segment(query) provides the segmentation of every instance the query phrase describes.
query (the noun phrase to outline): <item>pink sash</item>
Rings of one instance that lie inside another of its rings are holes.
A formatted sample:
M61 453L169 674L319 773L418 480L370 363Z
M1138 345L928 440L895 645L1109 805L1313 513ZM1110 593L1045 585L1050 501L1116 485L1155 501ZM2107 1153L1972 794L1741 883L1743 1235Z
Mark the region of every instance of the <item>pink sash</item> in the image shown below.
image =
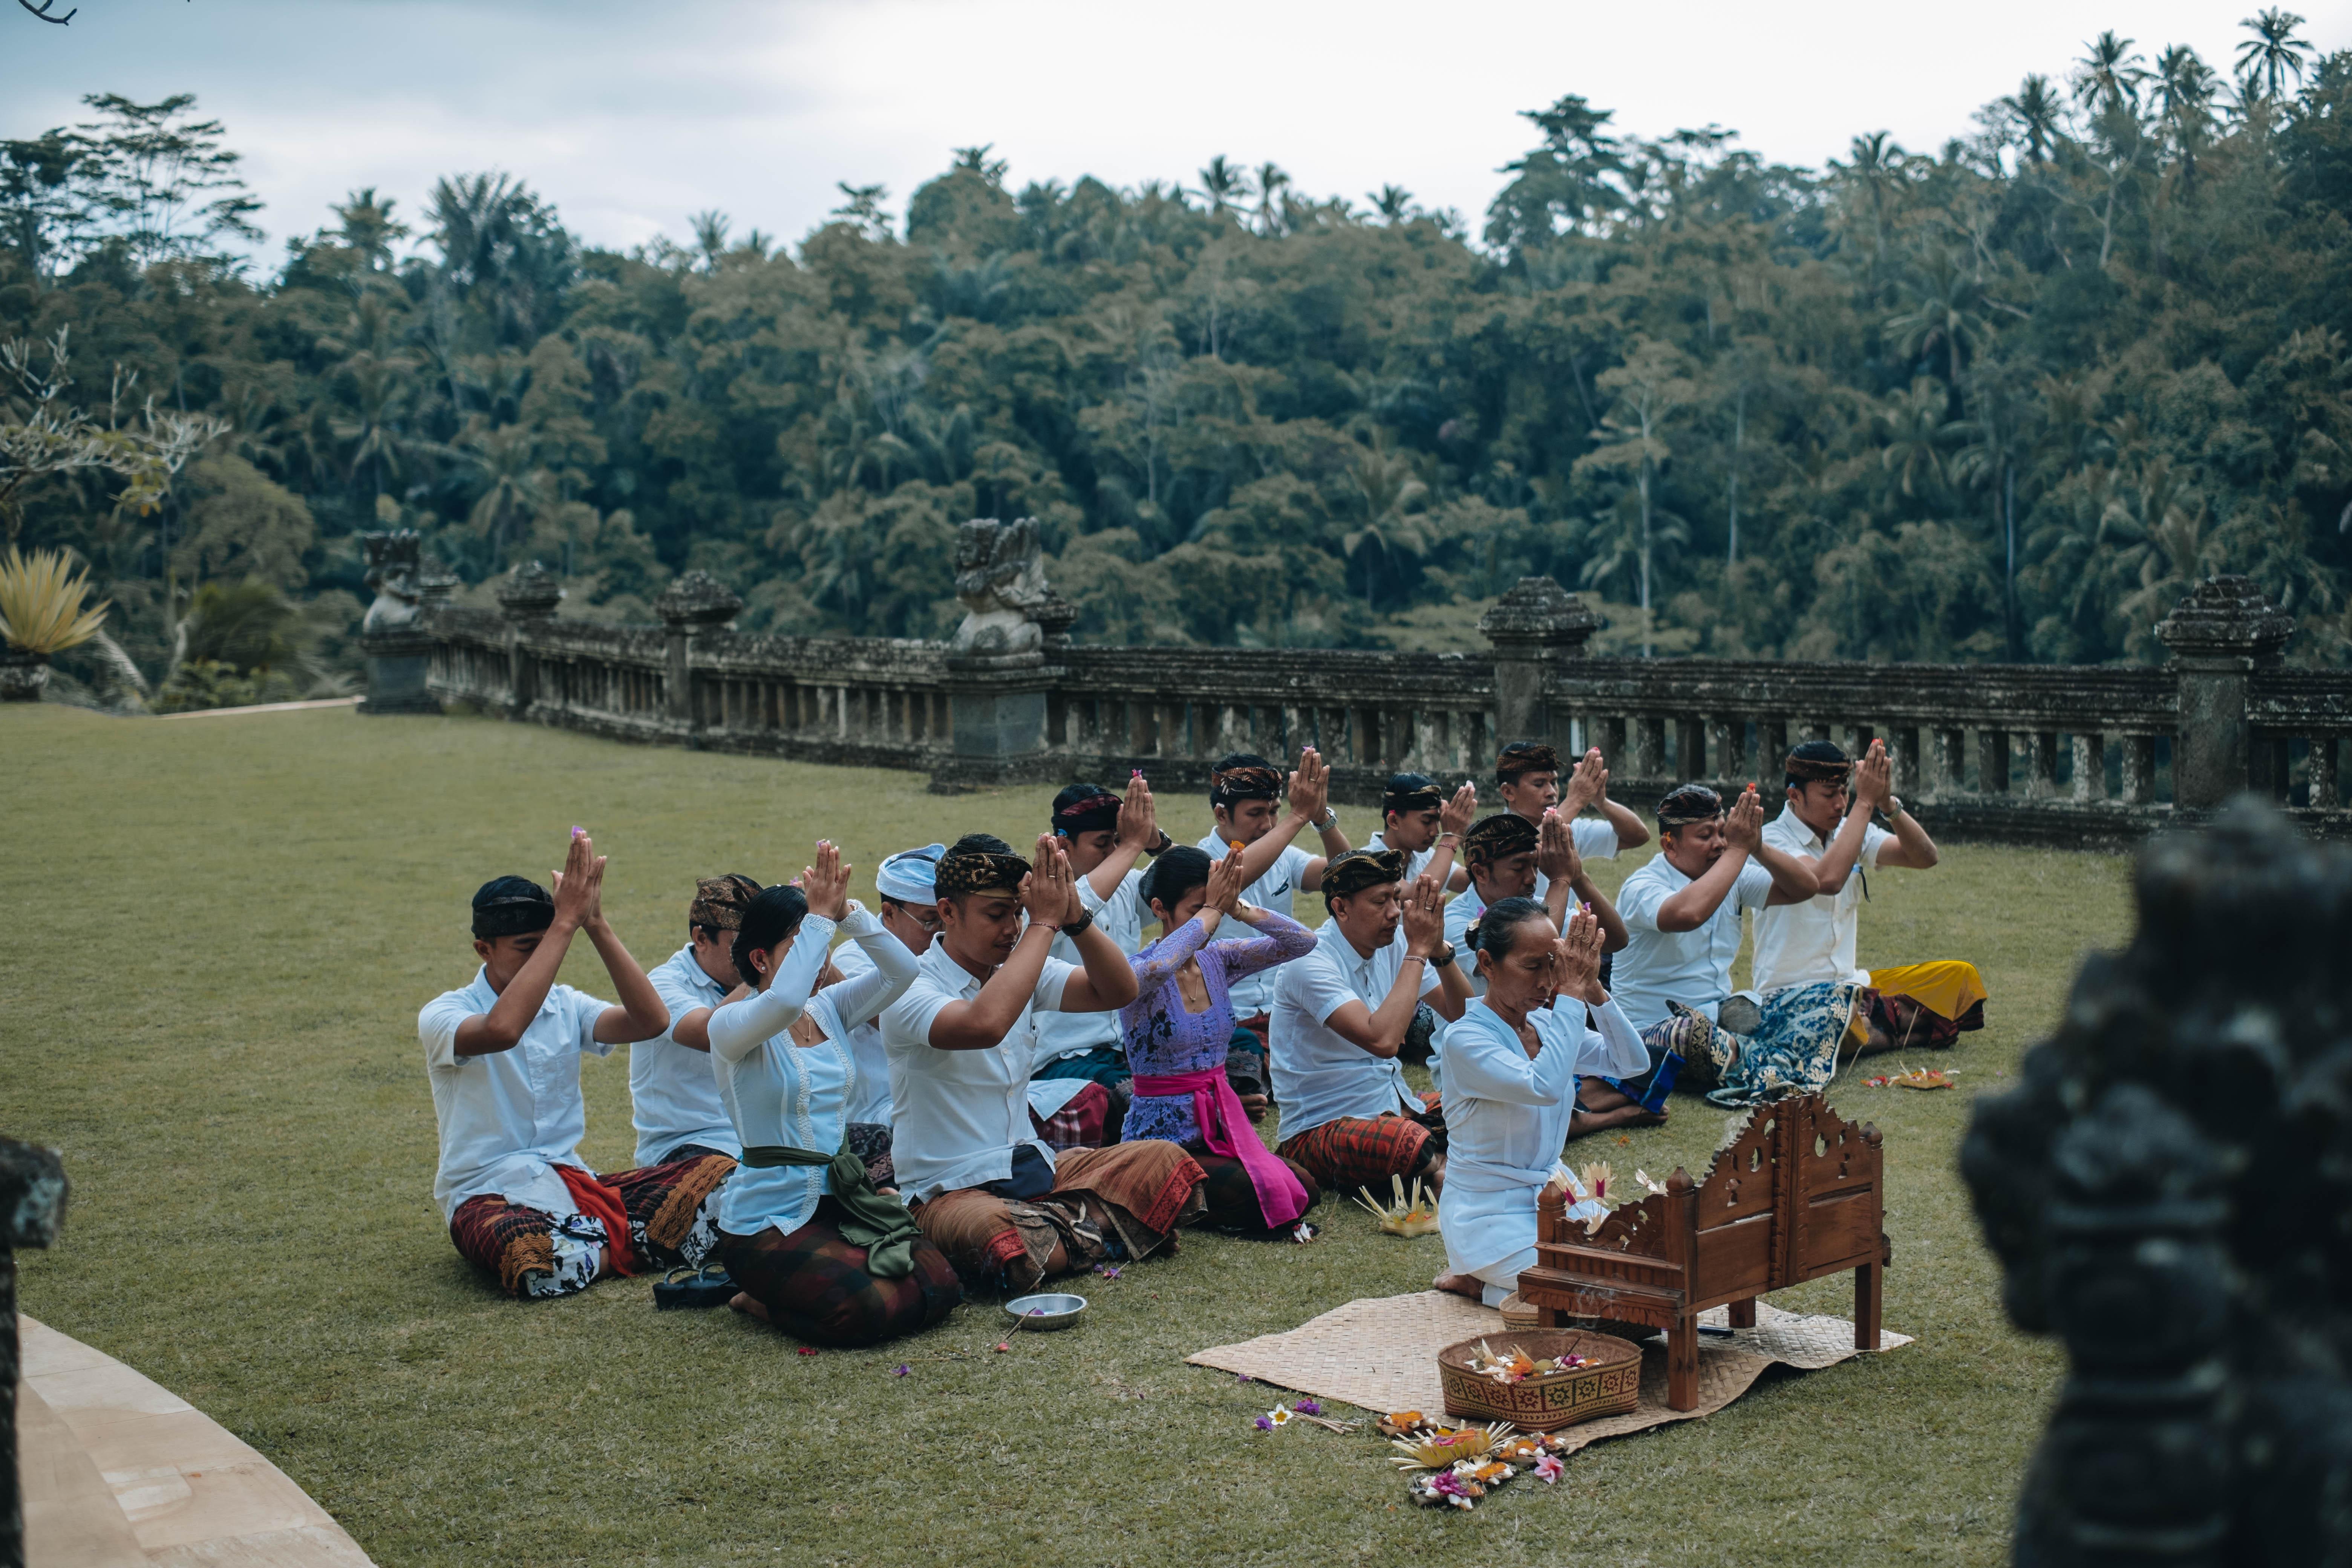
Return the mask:
M1130 1091L1137 1097L1173 1097L1190 1093L1202 1141L1211 1153L1238 1159L1252 1181L1262 1214L1269 1229L1290 1224L1306 1213L1307 1193L1284 1162L1265 1147L1249 1122L1245 1111L1221 1067L1161 1077L1134 1076Z

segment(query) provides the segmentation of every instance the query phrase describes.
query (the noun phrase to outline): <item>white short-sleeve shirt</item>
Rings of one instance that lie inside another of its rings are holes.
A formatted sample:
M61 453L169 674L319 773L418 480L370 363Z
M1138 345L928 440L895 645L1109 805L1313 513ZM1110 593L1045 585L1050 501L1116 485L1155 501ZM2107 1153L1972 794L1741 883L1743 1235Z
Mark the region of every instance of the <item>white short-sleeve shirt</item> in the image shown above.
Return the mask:
M1612 997L1637 1028L1646 1029L1669 1018L1668 1002L1677 1002L1714 1020L1730 988L1731 969L1742 939L1742 910L1765 910L1773 883L1763 865L1750 858L1712 915L1695 930L1674 932L1661 931L1656 921L1661 905L1694 882L1661 853L1626 877L1615 903L1628 931L1628 946L1614 956L1610 986Z
M1074 966L1048 957L1034 990L999 1044L981 1049L944 1050L930 1045L931 1024L949 1003L977 997L984 983L950 957L944 941L935 941L918 962L918 974L908 988L881 1016L883 1037L889 1065L893 1107L893 1163L902 1188L917 1201L1010 1177L1014 1147L1030 1144L1051 1164L1053 1151L1034 1134L1025 1091L1034 1048L1034 1013L1057 1011Z
M1297 920L1293 896L1303 889L1303 880L1313 857L1295 843L1287 847L1268 870L1242 891L1243 900ZM1228 995L1236 1022L1271 1010L1276 976L1291 966L1282 966L1243 978L1233 984ZM1257 933L1244 921L1223 921L1214 942L1241 942L1255 940ZM1231 852L1231 843L1213 830L1198 841L1197 847L1217 861ZM1223 934L1231 928L1235 935Z
M516 1046L503 1051L459 1057L454 1037L467 1017L490 1013L499 997L479 969L472 984L438 995L422 1008L417 1018L440 1134L434 1194L446 1219L468 1198L489 1194L563 1219L579 1212L554 1165L586 1168L576 1152L586 1128L579 1067L581 1053L608 1056L614 1047L595 1040L593 1029L610 1004L564 984L555 984Z
M878 1017L859 1024L846 1030L846 1044L855 1058L857 1072L847 1118L850 1122L891 1125L893 1119L888 1058ZM845 979L874 971L875 963L856 942L845 942L834 950L830 957Z
M1090 1013L1047 1013L1035 1019L1038 1046L1035 1066L1041 1068L1053 1059L1121 1043L1118 1013L1108 1011ZM1080 900L1095 918L1095 924L1113 940L1121 952L1131 955L1140 949L1143 920L1140 889L1143 872L1140 868L1131 869L1107 900L1097 893L1089 878L1081 876L1076 879ZM1084 967L1074 939L1057 932L1049 955L1075 967Z
M1619 852L1617 833L1607 818L1579 817L1570 823L1571 838L1580 859L1614 859ZM1449 916L1456 908L1461 910L1458 926L1449 921L1449 937L1454 936L1484 910L1485 904L1474 882L1448 904ZM1531 900L1542 905L1549 886L1548 879L1538 870Z
M723 1103L709 1054L677 1043L672 1035L679 1019L695 1009L717 1007L732 987L722 985L701 967L690 942L647 975L670 1014L671 1026L655 1039L634 1043L629 1048L633 1123L638 1136L634 1157L639 1166L656 1163L678 1146L691 1142L738 1156L741 1149Z
M1434 845L1430 848L1418 851L1401 851L1408 857L1404 879L1408 882L1413 881L1425 872L1435 855L1436 850ZM1377 852L1388 849L1383 833L1375 832L1366 842L1364 847Z
M1358 1001L1376 1012L1394 985L1407 953L1402 926L1388 943L1367 957L1359 953L1333 920L1318 931L1316 946L1301 958L1280 966L1270 1021L1270 1069L1282 1114L1277 1143L1340 1118L1375 1118L1390 1110L1418 1115L1426 1108L1408 1085L1398 1060L1373 1056L1330 1027L1327 1020L1348 1002ZM1438 990L1444 984L1433 964L1423 964L1422 997Z
M1837 894L1822 894L1800 903L1778 905L1759 911L1756 924L1752 984L1759 994L1818 982L1868 984L1868 973L1856 964L1858 910L1863 895L1862 876L1851 873ZM1786 807L1764 827L1764 841L1790 855L1818 859L1826 853L1829 844ZM1882 848L1894 836L1874 823L1866 826L1856 867L1875 869Z

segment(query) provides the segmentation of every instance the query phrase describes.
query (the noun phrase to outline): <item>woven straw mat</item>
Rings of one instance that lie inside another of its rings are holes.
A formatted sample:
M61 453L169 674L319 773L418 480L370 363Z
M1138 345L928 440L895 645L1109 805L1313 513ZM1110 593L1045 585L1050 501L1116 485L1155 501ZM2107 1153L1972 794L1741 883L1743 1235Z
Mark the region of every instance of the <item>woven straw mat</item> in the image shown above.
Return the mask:
M1437 1416L1444 1407L1435 1356L1450 1343L1507 1332L1499 1311L1452 1294L1432 1290L1391 1297L1356 1300L1286 1331L1202 1351L1187 1358L1188 1363L1221 1369L1321 1399L1341 1401L1375 1413L1420 1410ZM1693 1411L1669 1409L1664 1336L1644 1342L1641 1400L1635 1411L1566 1427L1561 1434L1577 1447L1672 1422L1709 1416L1740 1396L1774 1361L1804 1370L1821 1370L1856 1354L1851 1321L1789 1313L1759 1301L1757 1328L1700 1337L1699 1402ZM1881 1352L1913 1342L1910 1337L1883 1330ZM1725 1308L1703 1312L1701 1324L1719 1328L1728 1323Z

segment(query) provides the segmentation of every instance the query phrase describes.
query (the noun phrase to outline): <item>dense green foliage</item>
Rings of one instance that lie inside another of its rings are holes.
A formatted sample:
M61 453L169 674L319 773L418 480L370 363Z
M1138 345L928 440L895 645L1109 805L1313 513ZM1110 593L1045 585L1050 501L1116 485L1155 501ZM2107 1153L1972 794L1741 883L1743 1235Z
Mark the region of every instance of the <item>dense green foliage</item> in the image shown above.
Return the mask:
M436 187L415 247L389 202L359 191L269 279L216 254L249 216L219 126L192 123L193 106L99 100L96 126L0 144L0 336L45 337L65 325L83 390L135 369L140 391L232 423L152 517L124 513L89 475L43 481L24 493L24 542L70 544L96 563L125 646L156 669L186 654L185 598L201 581L257 579L317 601L313 622L347 627L360 590L359 531L411 525L472 584L531 556L571 578L572 610L634 618L672 573L702 566L747 595L745 626L933 636L950 624L951 530L969 515L1037 515L1084 639L1341 644L1462 637L1472 604L1534 571L1612 600L1614 645L1726 655L2097 661L2153 656L2148 628L2189 582L2217 568L2248 571L2302 619L2298 658L2340 659L2352 548L2352 53L2311 61L2283 15L2253 21L2233 89L2183 47L2147 61L2107 34L2063 83L2034 76L1932 156L1869 135L1823 171L1768 165L1717 131L1626 140L1579 97L1529 115L1541 142L1516 163L1479 231L1387 188L1366 209L1300 196L1276 167L1203 169L1200 187L1005 184L1003 166L970 148L891 220L879 188L860 188L793 253L706 214L692 243L618 254L583 246L530 190L503 177L453 177Z

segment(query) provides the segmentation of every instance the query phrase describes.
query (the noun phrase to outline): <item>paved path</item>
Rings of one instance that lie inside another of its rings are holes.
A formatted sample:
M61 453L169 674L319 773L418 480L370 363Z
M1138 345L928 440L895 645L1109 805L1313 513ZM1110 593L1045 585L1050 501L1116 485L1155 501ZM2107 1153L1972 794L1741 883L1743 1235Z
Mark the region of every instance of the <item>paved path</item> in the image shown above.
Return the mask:
M18 1446L24 1479L28 1568L365 1568L372 1563L337 1523L275 1466L194 1407L125 1365L29 1318L20 1320L24 1375L18 1390Z

